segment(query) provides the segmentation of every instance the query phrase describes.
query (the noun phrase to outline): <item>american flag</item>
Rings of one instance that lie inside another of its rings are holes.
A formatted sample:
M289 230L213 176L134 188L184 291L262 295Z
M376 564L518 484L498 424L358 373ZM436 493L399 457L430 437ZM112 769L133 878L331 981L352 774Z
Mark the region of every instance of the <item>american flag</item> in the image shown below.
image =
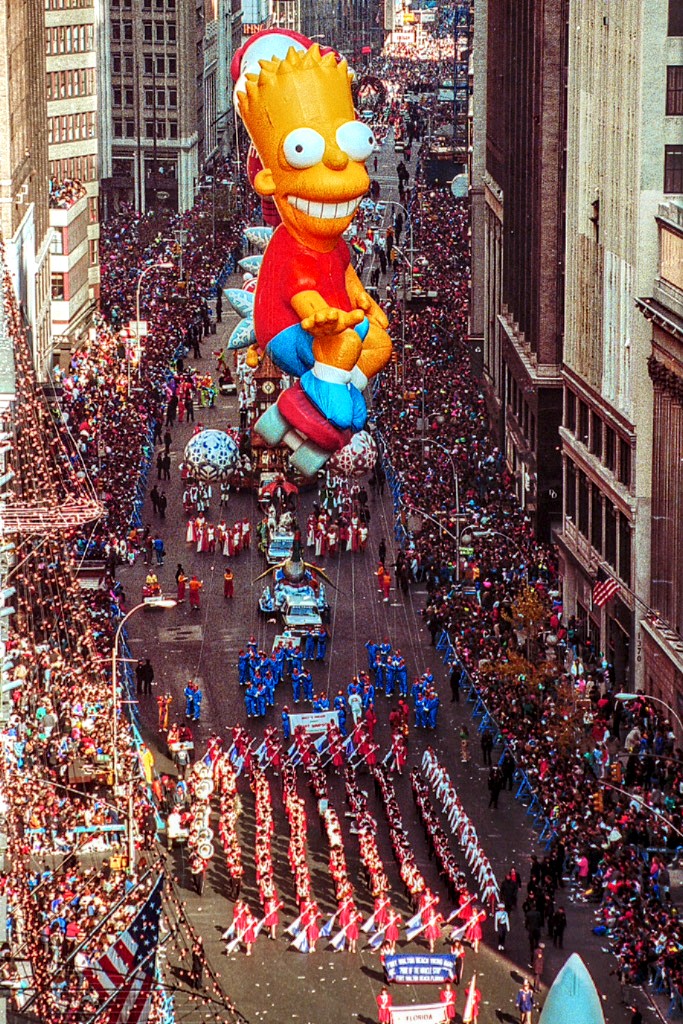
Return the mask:
M610 576L603 570L599 568L597 577L593 589L592 597L594 606L601 607L619 592L621 588L619 582L612 576Z
M127 930L121 934L96 963L93 967L83 973L101 1000L98 1021L102 1024L143 1024L148 1020L152 999L164 876L160 876L145 903Z

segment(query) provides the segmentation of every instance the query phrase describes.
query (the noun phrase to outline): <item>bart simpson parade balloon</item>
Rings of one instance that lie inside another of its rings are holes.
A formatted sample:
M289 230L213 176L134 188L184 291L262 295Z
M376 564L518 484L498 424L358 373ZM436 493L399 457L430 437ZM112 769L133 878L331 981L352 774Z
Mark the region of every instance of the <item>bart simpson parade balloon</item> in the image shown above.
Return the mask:
M385 315L364 288L352 266L344 235L370 183L364 164L376 146L371 128L355 118L347 62L297 34L275 30L258 33L236 54L232 67L237 105L262 165L252 180L257 194L273 199L281 221L268 244L259 272L254 305L255 351L249 352L252 363L265 351L285 373L298 378L258 420L254 429L270 444L286 443L292 450L291 463L310 476L366 425L367 411L362 392L369 381L388 361L392 352Z

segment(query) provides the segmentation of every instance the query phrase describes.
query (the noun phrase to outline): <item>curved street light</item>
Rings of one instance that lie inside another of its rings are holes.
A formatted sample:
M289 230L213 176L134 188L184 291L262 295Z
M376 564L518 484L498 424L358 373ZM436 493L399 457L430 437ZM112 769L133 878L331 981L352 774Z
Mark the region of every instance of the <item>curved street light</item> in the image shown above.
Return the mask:
M678 725L683 736L683 723L681 719L674 709L664 700L649 694L640 694L629 692L620 692L615 695L615 699L622 702L629 702L634 700L638 700L642 698L647 701L651 701L661 705L667 710Z
M118 690L118 675L117 671L119 643L124 626L133 615L143 608L170 608L175 607L177 603L174 599L161 597L157 600L151 600L140 602L128 611L119 622L114 638L112 649L112 662L111 666L112 686L113 739L113 759L114 793L118 787L119 764L118 759L118 713L119 709Z
M147 267L143 268L138 278L136 289L136 353L138 360L138 373L141 360L140 323L140 295L142 282L146 274L155 269L170 269L174 267L173 261L165 260L154 263ZM130 358L128 361L128 386L130 392Z

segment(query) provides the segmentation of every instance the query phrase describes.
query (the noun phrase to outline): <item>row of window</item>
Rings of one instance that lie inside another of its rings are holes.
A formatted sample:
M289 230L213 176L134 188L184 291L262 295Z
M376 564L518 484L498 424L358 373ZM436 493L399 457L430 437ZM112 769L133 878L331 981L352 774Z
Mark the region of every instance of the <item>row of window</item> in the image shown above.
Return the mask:
M52 117L48 117L48 144L77 141L95 137L97 128L96 123L96 113L91 111Z
M97 180L98 173L97 160L94 154L80 156L68 157L60 159L50 160L49 165L50 177L55 180L75 179L84 182ZM95 214L97 213L96 200L95 201Z
M597 552L617 573L627 586L631 585L632 532L628 518L621 512L615 509L598 488L571 462L567 461L565 505L566 514L576 525L579 531Z
M144 21L143 26L143 38L146 43L156 42L161 44L165 41L176 42L176 27L175 22L153 22ZM121 23L115 21L111 27L112 41L117 42L133 40L133 21Z
M47 100L53 100L62 99L74 96L88 96L96 94L96 83L95 70L90 68L48 72L46 76L46 84Z
M46 28L46 56L93 51L94 45L94 25L63 25Z
M571 391L567 389L565 393L565 426L621 483L630 489L632 481L632 449L629 441L618 434L616 430L605 422L597 412L589 410L588 405Z
M176 10L176 0L142 0L142 6L144 10L150 10L154 7L157 10L164 10L162 9L172 10ZM132 0L110 0L111 9L121 8L125 10L132 10Z
M144 75L148 76L159 75L157 76L174 75L177 73L177 61L175 56L166 58L161 56L153 57L148 55L144 57ZM134 71L134 61L132 56L126 56L123 60L121 56L112 56L112 69L115 74L120 74L123 72L128 75L133 75Z
M147 120L144 123L144 137L147 139L166 139L178 139L178 124L175 120L170 122ZM115 118L113 121L114 135L115 138L126 138L133 139L136 137L135 120L124 120Z
M177 89L166 89L144 89L144 107L159 109L167 107L173 109L177 108ZM134 90L131 86L124 89L116 87L112 91L112 102L115 107L125 106L131 109L134 105Z
M524 396L522 388L521 389L508 366L506 370L507 382L507 401L508 407L514 414L527 440L533 449L536 444L536 418Z
M92 8L94 4L94 0L45 0L45 11L51 11L73 9L88 9Z

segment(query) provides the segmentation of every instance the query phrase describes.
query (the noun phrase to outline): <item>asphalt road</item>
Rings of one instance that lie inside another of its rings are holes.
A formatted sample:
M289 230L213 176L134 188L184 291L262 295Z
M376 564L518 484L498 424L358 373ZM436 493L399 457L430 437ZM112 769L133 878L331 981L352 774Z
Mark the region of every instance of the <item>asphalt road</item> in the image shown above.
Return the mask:
M223 599L223 556L197 553L186 543L178 465L192 428L184 425L173 429L172 480L164 486L169 500L166 521L154 517L148 501L143 520L161 531L168 555L159 573L164 591L174 595L176 563L204 580L200 613L191 612L187 603L167 611L139 613L129 624L130 644L136 657L151 657L157 677L153 696L140 698L145 737L162 771L170 767L156 728L156 694L169 691L174 695L171 718L184 719L183 689L190 678L199 680L204 696L201 721L194 730L199 753L212 733L227 737L234 723L247 723L242 691L237 683L237 651L253 633L260 647L269 648L278 628L257 615L257 598L263 584L253 582L266 566L255 546L232 561L235 577L235 600ZM315 689L334 695L366 661L364 642L388 637L405 655L411 678L428 668L434 672L442 701L436 733L411 732L408 767L418 763L428 741L447 765L500 880L514 863L525 879L530 852L541 852L522 806L504 792L498 811L487 810L486 770L480 761L475 735L470 765L459 763L457 733L461 721L469 721L468 705L451 704L446 672L419 617L425 593L415 584L405 598L394 590L387 605L378 594L373 575L380 538L393 545L392 514L388 495L383 502L371 501L370 540L366 554L343 553L323 563L338 589L331 591L332 615L327 664L313 666ZM289 947L286 935L273 942L261 935L250 959L242 951L226 958L220 935L233 918L219 851L212 862L202 898L193 893L182 850L171 855L193 921L204 936L207 954L239 1011L249 1020L319 1024L377 1020L376 998L383 980L378 955L360 945L358 954L335 953L320 942L316 954L302 955ZM484 941L478 954L467 951L464 981L476 970L482 997L480 1024L518 1020L513 1002L527 966L528 946L520 911L516 911L505 955L497 953L491 921L484 924ZM546 942L545 982L550 982L572 950L582 954L604 998L606 1018L615 1023L630 1020L610 971L614 964L592 932L594 907L574 902L569 888L564 894L569 923L563 952ZM406 831L428 884L441 895L442 907L449 906L414 808L406 775L395 780ZM307 801L311 869L315 894L324 912L336 908L314 801L301 777L300 791ZM285 925L297 915L286 855L288 834L277 778L271 776L276 828L273 849L277 888L285 902L282 918ZM239 780L243 809L238 828L246 871L241 895L258 911L253 858L254 804L246 779ZM343 824L345 854L361 908L369 912L372 903L359 876L358 846L349 828L341 778L330 776L330 796ZM372 811L378 822L378 842L392 887L392 900L406 918L409 909L392 855L386 825L372 786L367 786ZM235 398L220 398L214 410L197 410L195 418L206 426L222 427L238 422ZM260 512L252 494L235 494L224 513L228 523L250 516L253 536ZM393 990L395 1004L438 1002L438 987L401 985ZM141 563L120 572L130 606L137 600L147 568ZM262 735L263 724L279 725L282 705L291 703L290 685L284 681L265 720L248 726ZM235 323L228 318L219 328L219 335L204 340L201 369L213 370L212 352ZM388 748L390 699L378 698L378 735L384 751ZM217 1020L213 1010L195 1003L179 1020ZM315 491L300 496L299 517L303 525ZM425 942L401 943L401 951L427 951ZM382 170L387 177L392 154L384 149ZM220 517L216 500L207 518L216 523ZM464 997L458 993L457 1011L462 1011Z

